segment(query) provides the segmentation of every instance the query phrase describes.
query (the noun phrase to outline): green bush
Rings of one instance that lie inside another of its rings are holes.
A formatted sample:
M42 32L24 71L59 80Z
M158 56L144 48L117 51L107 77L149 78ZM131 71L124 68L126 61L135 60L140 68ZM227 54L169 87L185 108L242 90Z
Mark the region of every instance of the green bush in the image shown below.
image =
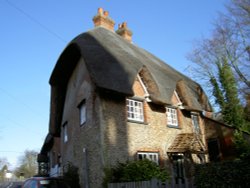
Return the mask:
M249 143L246 139L245 137L244 139L243 133L240 131L235 131L234 134L234 144L236 149L237 157L242 158L246 158L244 157L250 156L250 147Z
M108 183L123 182L145 181L153 179L151 178L156 178L160 180L165 181L169 178L169 175L166 169L161 168L154 162L144 159L146 160L132 161L128 161L125 163L118 163L115 167L111 168L107 168L104 170L105 176L103 183L104 187L106 187Z
M205 188L218 187L222 188L241 187L250 187L250 158L246 158L241 160L230 161L215 163L210 163L201 165L197 165L195 168L195 186L198 188Z
M69 187L76 188L80 188L79 179L78 168L74 166L71 164L70 163L66 172L64 172L63 177L66 182L71 186Z

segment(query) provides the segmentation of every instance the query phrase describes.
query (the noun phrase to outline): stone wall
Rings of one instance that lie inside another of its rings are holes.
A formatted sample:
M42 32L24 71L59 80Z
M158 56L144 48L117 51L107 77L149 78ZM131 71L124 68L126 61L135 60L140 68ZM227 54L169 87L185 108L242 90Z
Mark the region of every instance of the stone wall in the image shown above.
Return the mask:
M165 106L151 103L144 100L144 108L145 122L141 123L135 122L131 122L127 120L126 101L126 96L109 91L102 91L98 90L93 86L84 63L83 59L80 59L68 83L64 109L62 125L66 123L68 127L68 141L64 144L63 137L63 131L61 131L61 142L62 164L65 168L70 164L78 168L81 188L88 184L91 187L101 187L102 179L104 175L104 168L110 167L114 165L118 162L124 162L128 160L135 160L137 156L137 152L159 152L160 166L165 166L170 168L171 164L167 154L168 148L179 133L193 133L193 127L189 112L184 111L177 107L180 102L177 96L173 94L171 105L176 106L178 112L178 116L179 128L171 128L167 126L167 119ZM135 97L145 98L145 89L140 81L136 78L133 88ZM79 112L78 105L85 99L87 114L87 121L82 125L80 125L79 118ZM200 121L202 133L204 128L203 121Z

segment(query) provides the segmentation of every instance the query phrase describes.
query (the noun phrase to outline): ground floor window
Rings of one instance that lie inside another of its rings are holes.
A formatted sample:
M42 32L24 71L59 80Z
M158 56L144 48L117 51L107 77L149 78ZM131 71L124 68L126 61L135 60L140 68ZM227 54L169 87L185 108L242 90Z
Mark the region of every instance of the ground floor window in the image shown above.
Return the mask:
M159 153L157 152L137 152L137 156L138 160L140 160L147 159L156 163L157 164L159 164Z

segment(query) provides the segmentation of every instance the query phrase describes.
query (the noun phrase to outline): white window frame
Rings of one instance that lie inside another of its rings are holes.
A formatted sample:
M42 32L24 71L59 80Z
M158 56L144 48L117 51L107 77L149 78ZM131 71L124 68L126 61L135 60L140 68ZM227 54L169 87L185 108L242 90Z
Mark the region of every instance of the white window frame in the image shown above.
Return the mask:
M63 124L63 139L64 143L68 142L68 126L67 122Z
M81 126L85 123L87 118L86 115L86 101L84 100L78 105L79 111L79 116L80 126Z
M144 122L144 108L143 101L136 100L132 99L128 99L126 100L127 112L127 116L128 120L130 120L140 122Z
M192 113L191 116L193 126L194 130L195 133L199 134L200 133L200 129L199 118L198 114L196 114Z
M144 83L141 76L138 74L137 77L143 89L145 94L144 95L145 98L147 102L151 102L150 95L145 84Z
M147 159L154 162L158 165L159 165L159 153L157 152L137 152L137 159L140 160Z
M182 104L182 103L178 94L175 90L174 93L174 94L176 98L178 103L176 104L179 106L183 105Z
M166 107L167 124L169 126L178 127L178 118L177 109L169 107Z

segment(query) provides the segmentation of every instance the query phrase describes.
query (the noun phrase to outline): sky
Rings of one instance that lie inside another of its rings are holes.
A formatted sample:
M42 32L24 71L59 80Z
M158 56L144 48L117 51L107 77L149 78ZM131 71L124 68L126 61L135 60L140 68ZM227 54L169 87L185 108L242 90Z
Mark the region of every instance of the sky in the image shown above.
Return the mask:
M75 37L81 33L88 31L94 28L92 20L93 16L97 14L97 9L100 7L109 12L110 17L116 22L115 31L119 24L126 21L133 34L132 39L134 44L150 52L182 73L187 74L188 66L192 63L187 60L186 56L192 49L194 40L210 36L213 27L213 23L219 12L225 11L225 4L230 0L128 0L124 1L118 0L52 0L0 0L0 158L6 158L10 164L10 169L18 166L20 157L24 155L24 150L34 150L39 152L41 147L48 132L50 101L50 86L48 82L53 69L60 55L68 43Z

